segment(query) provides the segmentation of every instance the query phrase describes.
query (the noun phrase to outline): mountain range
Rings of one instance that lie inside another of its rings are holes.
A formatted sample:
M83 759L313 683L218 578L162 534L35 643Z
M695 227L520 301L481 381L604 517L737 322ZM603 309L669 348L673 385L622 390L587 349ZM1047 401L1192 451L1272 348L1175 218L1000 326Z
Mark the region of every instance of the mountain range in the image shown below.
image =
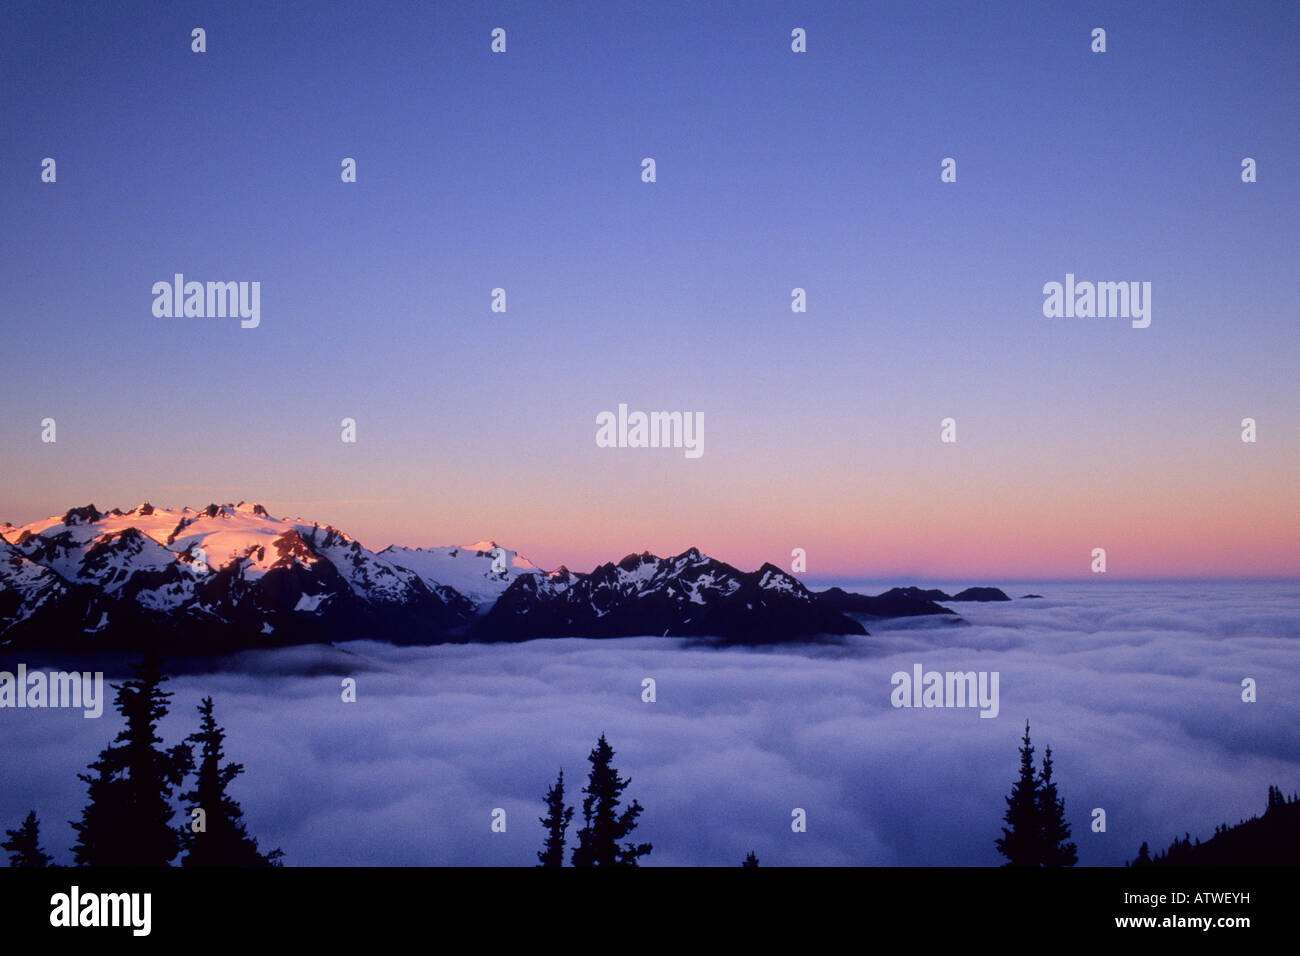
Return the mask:
M366 549L339 529L302 519L274 518L260 504L211 504L200 510L156 508L147 502L127 511L100 512L93 504L20 527L0 525L0 648L134 649L149 641L174 651L204 653L293 644L371 639L403 644L649 635L709 637L724 643L765 643L815 635L867 634L857 616L883 617L954 613L933 599L950 599L943 593L898 588L874 598L834 589L818 594L772 563L748 573L691 549L668 559L642 552L579 574L563 567L548 572L490 540L463 547ZM1000 590L976 588L950 600L1008 600Z

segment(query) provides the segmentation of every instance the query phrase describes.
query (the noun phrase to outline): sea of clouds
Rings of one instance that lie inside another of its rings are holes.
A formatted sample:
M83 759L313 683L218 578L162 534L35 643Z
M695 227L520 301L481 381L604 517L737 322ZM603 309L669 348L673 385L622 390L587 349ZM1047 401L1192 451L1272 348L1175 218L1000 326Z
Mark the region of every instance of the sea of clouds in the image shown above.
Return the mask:
M1269 784L1300 792L1300 588L1293 582L1110 584L1019 584L1011 594L1038 593L1045 599L954 606L970 623L963 626L922 619L866 623L871 636L762 649L718 649L678 639L549 640L507 645L400 648L358 640L338 648L301 648L241 654L223 672L177 676L165 685L176 694L160 731L169 745L197 729L196 703L210 693L227 734L226 755L247 769L231 788L263 848L282 847L287 865L533 865L542 842L543 796L562 766L579 822L588 754L602 731L616 751L614 763L645 810L634 836L655 846L645 865L736 865L753 849L763 865L998 865L995 847L1027 717L1038 759L1051 744L1057 778L1083 865L1122 865L1146 839L1156 851L1187 831L1206 840L1217 825L1262 813ZM15 828L30 808L39 814L45 848L67 864L86 789L76 777L121 728L108 691L104 717L87 720L79 710L0 710L0 827ZM890 675L918 663L928 670L999 671L1000 714L987 720L975 709L895 709ZM357 702L341 701L341 678L356 678ZM1258 682L1257 703L1240 699L1245 676ZM807 832L791 832L791 810L806 810ZM1093 808L1106 810L1106 833L1091 831ZM491 832L493 809L506 810L506 833ZM645 677L656 680L657 702L641 701Z

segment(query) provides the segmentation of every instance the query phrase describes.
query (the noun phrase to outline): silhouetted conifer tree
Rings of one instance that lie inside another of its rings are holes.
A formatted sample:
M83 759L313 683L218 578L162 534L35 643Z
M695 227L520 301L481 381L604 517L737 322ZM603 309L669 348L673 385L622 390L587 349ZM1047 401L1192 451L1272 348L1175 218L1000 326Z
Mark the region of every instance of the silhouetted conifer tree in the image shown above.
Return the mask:
M1037 810L1040 821L1042 846L1040 863L1045 866L1074 866L1077 862L1077 846L1069 840L1071 828L1064 815L1064 800L1058 797L1056 785L1052 778L1052 765L1050 746L1045 749L1042 770L1038 779Z
M578 831L578 844L572 853L572 865L577 866L637 866L638 859L652 851L652 844L619 844L636 827L636 821L643 809L635 799L620 815L618 811L621 794L631 780L620 779L611 763L614 752L602 734L588 758L592 765L587 786L582 790L587 796L583 801L584 827Z
M742 864L742 867L759 867L759 862L753 851L750 851Z
M561 768L556 782L548 791L546 797L547 816L539 819L548 832L543 850L538 852L539 867L561 867L563 863L563 853L566 840L566 832L574 814L574 808L565 806L565 793L563 773Z
M1042 831L1038 808L1038 783L1033 764L1033 752L1027 720L1025 733L1020 751L1021 759L1020 774L1006 800L1007 805L1004 820L1008 826L1002 828L1003 836L995 841L998 850L1007 860L1006 866L1038 866L1042 858Z
M249 836L242 820L242 807L226 792L230 782L244 770L242 764L230 763L222 766L225 731L215 722L212 697L205 697L197 708L201 717L200 730L185 739L201 747L195 789L181 795L181 800L189 803L189 820L181 829L181 842L186 852L181 862L183 866L235 866L252 867L279 866L282 851L278 849L265 854L259 852L256 838ZM195 833L196 820L192 811L202 809L202 829Z
M48 867L52 861L52 857L45 853L39 845L39 825L36 813L32 809L17 830L5 830L9 839L0 845L9 855L11 867Z
M193 765L191 750L185 743L164 751L155 728L166 712L171 693L160 690L165 679L157 653L151 649L132 668L135 676L116 687L115 707L122 715L126 723L113 741L88 768L95 773L78 775L88 786L89 801L80 821L71 824L79 837L73 849L77 865L106 866L167 866L180 849L180 835L170 823L174 812L169 800Z

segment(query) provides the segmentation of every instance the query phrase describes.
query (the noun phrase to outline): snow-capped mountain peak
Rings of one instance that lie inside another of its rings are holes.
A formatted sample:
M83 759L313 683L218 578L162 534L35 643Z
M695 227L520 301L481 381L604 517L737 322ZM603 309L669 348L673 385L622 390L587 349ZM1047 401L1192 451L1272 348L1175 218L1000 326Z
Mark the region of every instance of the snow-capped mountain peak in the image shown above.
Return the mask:
M312 522L273 518L261 504L210 504L200 510L159 508L146 501L130 510L102 512L92 504L5 531L4 553L0 554L0 645L15 639L11 629L22 622L31 630L41 594L78 595L92 624L80 628L101 643L139 638L151 630L208 635L221 642L238 644L255 632L254 643L281 643L373 633L415 640L463 627L473 614L473 604L455 589L377 557L340 530ZM54 632L78 631L76 622L60 620ZM6 589L36 596L4 600ZM399 623L406 635L392 634Z
M484 540L471 545L428 548L388 547L379 552L379 556L393 564L411 570L428 582L434 582L451 587L468 597L486 611L519 576L540 574L540 569L526 558L489 540Z

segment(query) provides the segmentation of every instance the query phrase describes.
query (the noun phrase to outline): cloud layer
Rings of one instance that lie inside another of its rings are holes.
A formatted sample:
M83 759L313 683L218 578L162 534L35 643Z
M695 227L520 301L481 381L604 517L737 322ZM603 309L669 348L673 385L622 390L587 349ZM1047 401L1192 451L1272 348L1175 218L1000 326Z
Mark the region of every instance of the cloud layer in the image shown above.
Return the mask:
M399 648L359 641L340 649L302 648L243 655L235 672L178 676L162 735L172 744L196 728L198 699L210 693L228 737L226 753L247 768L232 789L264 847L282 846L289 865L533 864L542 839L542 797L561 766L576 805L588 770L586 756L602 731L616 750L615 764L645 809L636 836L656 846L645 864L737 865L752 848L764 865L995 865L1004 799L1017 772L1019 737L1029 717L1038 758L1049 743L1082 865L1120 865L1146 839L1157 849L1185 831L1201 836L1262 810L1268 784L1300 790L1300 598L1293 583L1035 585L1046 600L961 606L970 627L919 620L867 624L872 633L833 644L720 650L675 639L551 640L514 645ZM40 815L46 849L66 863L86 789L75 777L117 732L119 717L85 720L78 711L3 710L0 714L0 825L14 828L31 807ZM1000 715L982 720L975 709L894 709L890 675L918 663L928 670L1000 671ZM357 679L357 703L339 699L343 676ZM1258 681L1258 703L1241 702L1243 677ZM1106 810L1107 832L1090 831L1092 808ZM807 812L807 833L791 832L791 810ZM490 814L504 807L508 830L493 834ZM640 699L645 677L656 681L657 702Z

